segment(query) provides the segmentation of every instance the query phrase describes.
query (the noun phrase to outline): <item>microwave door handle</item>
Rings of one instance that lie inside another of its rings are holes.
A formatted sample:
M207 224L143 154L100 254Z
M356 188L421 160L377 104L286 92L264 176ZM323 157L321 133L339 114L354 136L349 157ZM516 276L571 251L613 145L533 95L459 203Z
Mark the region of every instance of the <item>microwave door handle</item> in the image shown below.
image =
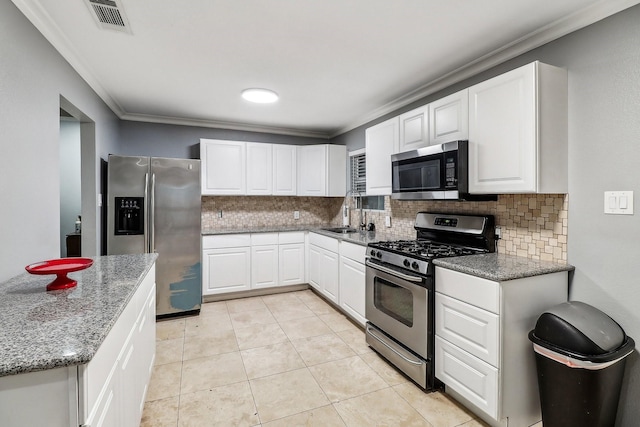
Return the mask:
M377 264L371 263L368 259L365 261L365 265L372 268L403 279L412 282L420 283L424 280L421 277L417 276L408 275L392 269Z

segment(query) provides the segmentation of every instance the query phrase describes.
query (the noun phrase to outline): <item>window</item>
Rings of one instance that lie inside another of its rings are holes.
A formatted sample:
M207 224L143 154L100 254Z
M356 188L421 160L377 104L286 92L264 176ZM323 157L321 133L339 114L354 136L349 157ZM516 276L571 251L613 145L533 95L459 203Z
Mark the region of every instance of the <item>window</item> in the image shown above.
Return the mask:
M350 159L350 190L354 192L354 196L358 196L356 192L362 193L363 197L356 197L356 208L360 208L361 202L363 209L372 210L380 210L384 211L384 196L366 196L366 154L364 149L363 149L352 152L349 153Z

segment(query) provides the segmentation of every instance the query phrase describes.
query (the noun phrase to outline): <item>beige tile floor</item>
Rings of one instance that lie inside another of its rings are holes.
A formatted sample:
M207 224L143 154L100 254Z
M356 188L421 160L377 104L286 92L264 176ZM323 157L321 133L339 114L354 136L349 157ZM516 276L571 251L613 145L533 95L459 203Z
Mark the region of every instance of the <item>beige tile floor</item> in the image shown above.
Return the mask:
M157 322L157 354L141 425L157 427L172 426L262 426L269 427L292 426L374 426L477 427L486 425L442 392L425 393L384 361L366 345L363 331L310 290L203 304L200 316Z

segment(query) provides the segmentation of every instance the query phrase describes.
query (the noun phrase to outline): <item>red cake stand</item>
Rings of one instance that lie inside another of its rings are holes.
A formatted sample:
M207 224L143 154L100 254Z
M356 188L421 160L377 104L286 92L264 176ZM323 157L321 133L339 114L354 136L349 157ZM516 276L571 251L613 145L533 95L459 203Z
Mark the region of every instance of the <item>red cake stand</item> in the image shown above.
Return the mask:
M57 278L47 285L46 290L51 291L71 288L77 285L77 281L66 277L68 273L85 269L89 267L93 264L93 260L88 258L81 258L71 257L44 261L32 264L25 267L26 271L35 275L47 275L56 274Z

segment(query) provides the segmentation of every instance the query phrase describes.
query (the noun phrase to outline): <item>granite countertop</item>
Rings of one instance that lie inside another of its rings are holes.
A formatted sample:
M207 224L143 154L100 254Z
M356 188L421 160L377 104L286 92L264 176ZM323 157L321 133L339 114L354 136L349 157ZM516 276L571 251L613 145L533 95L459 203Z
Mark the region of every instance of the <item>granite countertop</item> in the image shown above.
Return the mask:
M460 257L444 258L437 259L433 261L434 265L468 274L493 281L505 281L563 271L571 271L575 269L572 265L532 260L527 258L493 253L490 254L470 255Z
M0 284L0 372L0 376L10 375L87 363L91 360L156 259L158 254L95 256L93 265L85 270L69 273L69 277L78 281L77 286L67 290L48 292L44 288L56 277L52 275L41 276L33 275L26 272Z
M374 242L395 240L412 239L416 238L415 232L410 235L387 232L386 230L381 230L365 232L345 233L339 233L323 230L323 228L328 228L337 227L334 225L303 225L299 226L278 226L250 227L239 229L232 229L202 230L202 236L211 235L238 234L247 233L285 232L294 231L308 231L334 238L340 240L365 246L369 243Z

